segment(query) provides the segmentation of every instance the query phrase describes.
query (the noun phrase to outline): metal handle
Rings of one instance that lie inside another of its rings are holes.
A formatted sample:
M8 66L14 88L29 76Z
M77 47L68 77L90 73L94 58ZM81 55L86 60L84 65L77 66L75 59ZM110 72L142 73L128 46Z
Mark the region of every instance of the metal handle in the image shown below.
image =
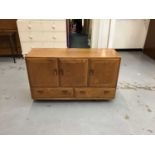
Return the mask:
M94 75L94 70L92 69L89 70L89 75L92 76Z

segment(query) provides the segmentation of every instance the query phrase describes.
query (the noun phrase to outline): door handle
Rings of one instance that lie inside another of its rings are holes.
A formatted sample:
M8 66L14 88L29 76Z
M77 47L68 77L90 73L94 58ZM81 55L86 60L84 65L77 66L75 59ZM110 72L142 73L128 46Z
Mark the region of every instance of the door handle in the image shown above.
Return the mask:
M57 77L58 73L57 69L54 69L54 75L56 75Z
M68 90L62 90L63 93L66 94L68 93Z
M61 68L59 71L59 74L63 76L64 74L63 70Z
M94 70L92 69L89 70L89 75L92 76L94 75Z

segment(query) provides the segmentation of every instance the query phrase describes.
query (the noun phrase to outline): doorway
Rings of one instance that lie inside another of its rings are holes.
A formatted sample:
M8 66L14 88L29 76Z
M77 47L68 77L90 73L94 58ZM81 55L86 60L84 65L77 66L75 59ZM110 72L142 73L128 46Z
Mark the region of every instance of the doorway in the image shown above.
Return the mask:
M91 36L92 26L91 28L92 23L91 19L67 19L67 26L68 42L68 48L90 48Z

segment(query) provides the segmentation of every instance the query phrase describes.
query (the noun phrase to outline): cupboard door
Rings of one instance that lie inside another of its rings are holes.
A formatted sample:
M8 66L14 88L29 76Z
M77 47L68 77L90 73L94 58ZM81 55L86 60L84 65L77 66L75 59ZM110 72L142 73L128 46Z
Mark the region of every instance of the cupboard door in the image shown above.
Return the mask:
M27 59L27 64L29 75L30 82L33 88L34 87L52 87L50 86L55 87L59 85L58 74L58 70L57 59L50 59L50 60L46 58L29 58L31 59Z
M60 69L59 67L60 75L60 85L63 86L76 86L78 87L83 86L87 86L87 78L88 64L88 60L86 59L75 59L63 58L65 59L60 59Z
M88 80L89 86L100 87L111 87L111 88L116 86L117 78L118 74L119 60L113 59L105 60L90 59L89 62L89 76Z

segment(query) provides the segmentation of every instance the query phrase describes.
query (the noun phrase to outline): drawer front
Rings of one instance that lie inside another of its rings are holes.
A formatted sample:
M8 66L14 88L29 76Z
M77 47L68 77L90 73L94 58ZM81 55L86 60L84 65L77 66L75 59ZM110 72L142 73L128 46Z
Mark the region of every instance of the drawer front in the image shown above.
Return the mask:
M73 89L71 88L32 88L32 97L35 99L45 99L60 98L73 98Z
M41 32L20 32L20 40L23 42L30 42L43 41L45 40L44 37L43 33Z
M54 47L54 43L52 42L43 42L42 45L43 43L42 48L53 48Z
M18 31L20 32L29 31L30 31L29 27L30 25L30 21L28 20L17 20Z
M66 31L66 21L64 20L52 20L50 21L42 21L42 31L50 31L54 32L61 31Z
M32 50L32 48L44 48L44 46L43 42L22 42L21 45L22 49L22 53L25 54L26 54Z
M66 42L66 32L53 32L51 36L51 39L52 41L61 42L63 41Z
M30 33L31 32L19 32L20 41L23 42L25 42L32 41L32 37Z
M107 99L110 98L114 98L115 94L115 89L113 88L75 88L75 94L76 98L103 98Z
M18 31L23 32L27 32L27 31L31 32L40 31L50 31L54 32L61 31L66 31L66 21L64 20L18 20L17 23L18 27Z
M67 48L67 43L65 42L54 42L53 44L53 48Z
M65 20L63 21L55 21L57 20L53 21L52 26L52 31L66 31L66 21Z
M38 20L30 20L28 27L29 31L34 31L32 32L38 31L42 31L42 23Z
M46 41L51 42L49 41L56 42L66 42L66 33L64 32L20 32L20 39L22 42L26 42L28 41L32 42L39 41Z
M18 20L17 23L18 27L18 31L21 32L26 32L29 31L27 32L36 31L42 31L42 23L38 20Z
M26 54L31 51L32 47L31 43L27 42L21 42L22 52L22 54Z
M66 42L21 42L22 52L22 54L26 54L31 51L32 48L67 48Z
M66 32L43 32L42 35L42 40L45 41L59 42L63 42L62 41L66 42Z
M66 42L42 42L42 48L67 48L67 46Z

